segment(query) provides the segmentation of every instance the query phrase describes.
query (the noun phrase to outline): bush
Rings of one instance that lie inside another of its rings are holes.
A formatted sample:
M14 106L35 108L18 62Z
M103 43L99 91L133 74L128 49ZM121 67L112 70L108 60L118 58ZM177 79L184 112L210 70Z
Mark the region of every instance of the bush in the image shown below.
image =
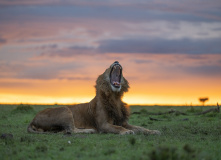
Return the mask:
M152 160L183 160L198 159L202 159L202 155L203 157L203 159L207 160L211 158L206 155L203 155L203 153L198 151L191 146L187 144L185 144L180 152L177 148L168 146L160 146L152 150L149 154L149 158Z
M159 146L161 147L158 147L152 150L149 154L149 158L152 160L177 160L179 159L179 156L177 152L177 149L173 147Z
M187 112L192 113L202 112L202 108L198 108L191 106L190 109L187 110Z
M27 113L34 112L34 110L32 106L28 105L25 105L21 104L17 106L12 112L13 113Z
M142 109L141 108L140 113L144 114L147 114L148 113L146 109Z

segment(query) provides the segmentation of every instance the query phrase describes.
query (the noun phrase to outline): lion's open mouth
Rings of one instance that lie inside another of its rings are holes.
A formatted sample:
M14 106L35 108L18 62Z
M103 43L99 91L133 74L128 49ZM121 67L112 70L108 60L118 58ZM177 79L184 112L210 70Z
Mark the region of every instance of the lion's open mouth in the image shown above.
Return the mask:
M116 88L120 88L121 84L121 80L122 68L120 64L115 62L112 66L110 74L110 81L111 85L115 87Z

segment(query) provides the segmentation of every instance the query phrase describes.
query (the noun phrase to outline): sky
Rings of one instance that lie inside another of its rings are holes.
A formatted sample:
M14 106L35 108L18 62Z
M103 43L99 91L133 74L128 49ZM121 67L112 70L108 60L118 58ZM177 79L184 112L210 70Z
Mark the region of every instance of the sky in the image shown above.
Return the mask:
M123 66L123 74L130 84L130 89L123 99L127 104L139 104L160 105L164 104L175 105L200 105L199 97L209 97L207 104L221 103L221 0L148 0L83 0L79 1L69 0L40 0L36 1L24 0L0 0L0 103L19 103L52 104L58 103L69 104L88 102L95 96L95 82L98 76L116 60Z

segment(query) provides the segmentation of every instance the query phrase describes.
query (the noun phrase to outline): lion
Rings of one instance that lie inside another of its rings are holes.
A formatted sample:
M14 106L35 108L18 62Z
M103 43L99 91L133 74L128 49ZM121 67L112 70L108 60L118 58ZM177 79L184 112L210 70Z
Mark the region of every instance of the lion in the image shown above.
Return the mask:
M128 91L129 87L129 83L124 77L122 71L122 66L116 60L106 71L97 78L95 87L96 89L96 96L88 103L79 104L70 106L52 108L48 108L44 110L39 112L34 118L28 126L27 131L31 133L56 133L62 131L67 134L78 133L111 133L123 135L128 134L135 134L139 133L146 134L160 134L160 132L156 130L151 130L141 127L128 124L129 117L129 113L128 109L127 104L122 101L123 94Z

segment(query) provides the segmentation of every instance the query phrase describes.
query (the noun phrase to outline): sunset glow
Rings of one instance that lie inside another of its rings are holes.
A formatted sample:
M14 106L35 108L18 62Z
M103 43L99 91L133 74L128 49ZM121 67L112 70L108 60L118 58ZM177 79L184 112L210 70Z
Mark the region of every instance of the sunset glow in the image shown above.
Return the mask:
M219 0L193 2L189 0L177 1L173 0L141 1L102 1L96 0L92 2L87 0L77 1L62 1L58 0L54 2L48 0L44 1L9 1L5 0L0 2L0 103L22 103L45 104L70 104L88 102L95 96L95 81L100 74L116 60L123 66L123 74L130 84L130 89L123 99L127 104L154 105L168 104L175 105L200 105L199 97L209 97L207 104L214 105L221 100L221 13L220 9L221 5Z

